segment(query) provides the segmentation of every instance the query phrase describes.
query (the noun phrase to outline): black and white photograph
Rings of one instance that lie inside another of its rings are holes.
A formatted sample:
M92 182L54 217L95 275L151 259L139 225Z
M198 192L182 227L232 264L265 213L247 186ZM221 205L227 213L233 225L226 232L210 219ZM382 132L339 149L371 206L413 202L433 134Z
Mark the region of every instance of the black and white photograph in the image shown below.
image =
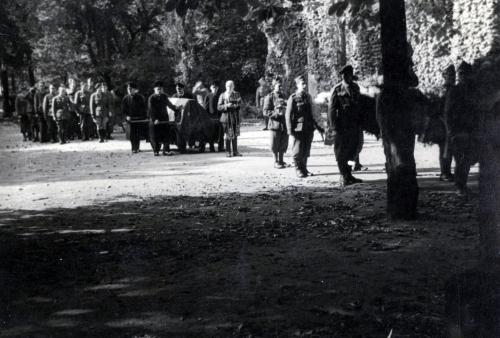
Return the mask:
M500 0L0 0L0 338L65 338L72 337L119 338L208 337L279 338L500 338Z

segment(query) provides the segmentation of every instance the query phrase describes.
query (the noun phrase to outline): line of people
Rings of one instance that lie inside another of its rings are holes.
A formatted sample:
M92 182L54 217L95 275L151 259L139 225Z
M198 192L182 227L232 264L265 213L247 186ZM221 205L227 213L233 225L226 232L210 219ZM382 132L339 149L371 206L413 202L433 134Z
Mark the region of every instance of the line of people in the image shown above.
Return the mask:
M81 82L79 91L76 87L75 80L70 78L67 88L63 83L57 87L53 84L48 84L48 92L45 92L44 84L40 82L37 86L17 95L15 102L15 108L19 118L21 131L24 141L30 140L36 142L48 142L64 144L76 138L86 141L97 138L102 142L111 139L117 113L117 107L118 97L114 91L109 91L105 82L95 85L90 77L86 82Z

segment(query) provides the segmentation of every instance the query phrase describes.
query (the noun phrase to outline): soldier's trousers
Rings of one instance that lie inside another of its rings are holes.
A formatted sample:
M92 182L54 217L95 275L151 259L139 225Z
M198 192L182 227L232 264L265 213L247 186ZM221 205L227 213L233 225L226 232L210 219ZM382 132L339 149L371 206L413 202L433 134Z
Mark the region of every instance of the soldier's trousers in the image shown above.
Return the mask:
M68 134L68 130L70 121L67 119L59 119L56 121L57 125L57 131L60 143L62 144L66 143Z
M49 141L53 142L57 142L58 136L58 129L57 124L54 118L50 116L47 119L47 128Z
M106 125L106 134L107 138L110 138L112 133L113 133L115 122L116 119L114 115L113 115L108 118L108 121Z
M76 136L76 137L81 138L80 120L80 116L74 111L70 111L70 118L68 121L68 137L72 139Z
M359 130L354 128L353 129L340 132L338 132L335 138L334 145L334 151L339 171L342 176L349 176L351 173L351 169L347 162L350 160L355 160L358 155L359 145L360 141Z
M153 151L158 154L161 149L163 143L163 151L169 151L170 147L169 141L170 127L168 123L163 123L155 125L153 122L149 122L149 127L150 141Z
M84 114L80 114L80 128L82 137L84 140L88 140L91 136L93 126L93 122L90 114L88 113L82 113Z
M310 150L312 142L314 135L314 131L306 132L296 132L293 138L292 155L296 168L304 169L307 164L307 159L310 155Z
M26 115L20 115L19 120L20 126L20 130L25 140L27 139L31 140L32 136L30 128L30 121L28 116Z
M288 147L289 137L286 131L278 130L271 130L270 133L271 149L274 154L279 154L279 153L283 154L286 153Z
M94 122L95 122L97 128L97 132L100 140L103 141L106 136L106 130L108 121L108 117L106 116L99 116L94 118Z

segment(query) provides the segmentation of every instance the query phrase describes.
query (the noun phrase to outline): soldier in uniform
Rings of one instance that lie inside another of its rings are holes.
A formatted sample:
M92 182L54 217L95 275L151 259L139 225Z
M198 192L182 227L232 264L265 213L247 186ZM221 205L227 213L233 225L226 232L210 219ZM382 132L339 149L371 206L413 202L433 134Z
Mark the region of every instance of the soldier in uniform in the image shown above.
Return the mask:
M43 82L39 82L37 85L37 89L35 93L34 100L35 109L36 117L38 124L38 128L40 135L40 141L43 143L48 141L47 123L44 115L43 108L43 102L45 95L45 90Z
M32 134L30 126L30 119L28 111L28 101L26 98L27 94L23 91L16 96L15 103L15 109L18 116L19 117L20 129L23 136L23 141L32 140Z
M52 106L53 100L56 95L55 87L53 84L49 84L49 92L44 96L42 108L45 120L46 120L47 126L48 139L53 143L57 143L58 134L56 120L55 116L53 114Z
M478 127L478 113L477 108L472 99L472 95L473 90L471 81L472 69L471 65L463 61L457 69L458 79L457 84L448 91L445 101L445 106L444 113L451 151L455 160L455 183L458 195L467 196L467 189L466 185L470 168L477 160L478 146L476 135Z
M33 142L39 141L39 123L37 117L35 104L35 100L36 88L32 86L27 93L25 99L27 104L26 109L29 122L29 134L31 134L31 138Z
M266 82L264 78L260 78L258 82L259 82L259 86L256 91L256 109L263 114L265 126L264 126L263 130L268 130L269 118L269 117L264 114L263 108L264 102L264 98L269 94L269 90L267 86Z
M167 95L163 91L163 82L157 80L154 84L154 93L148 98L148 107L149 129L151 146L153 147L154 156L158 156L161 149L161 145L163 144L163 155L166 156L173 155L170 151L170 135L169 116L167 111L167 107L177 112L178 108L170 102Z
M136 83L128 82L127 89L128 94L123 98L121 107L122 113L125 116L126 120L130 127L130 138L132 153L138 153L140 146L140 139L145 137L147 124L143 121L147 119L146 104L145 98L139 93Z
M67 138L69 125L71 118L71 112L74 108L72 103L68 95L65 87L61 85L58 91L58 95L52 99L52 116L55 116L58 131L58 135L60 144L64 144L67 143Z
M218 109L222 112L220 120L224 131L227 155L228 157L237 156L243 156L238 152L237 145L237 138L240 134L240 115L241 97L239 93L234 90L234 82L230 80L226 82L226 90L219 98L218 105Z
M304 76L298 76L295 80L297 90L289 97L285 114L286 126L288 134L293 137L293 143L292 154L297 176L303 178L313 174L307 170L307 164L315 128L322 134L324 131L314 118L312 108L312 99L306 90L306 82Z
M90 110L92 118L97 127L97 130L99 138L99 142L103 143L106 137L106 131L108 120L111 114L112 114L111 109L111 98L108 92L108 88L106 83L103 82L98 84L98 88L96 92L90 96Z
M221 93L219 89L219 85L217 82L213 82L210 86L210 93L208 94L207 105L206 109L209 113L212 119L219 121L221 117L222 113L218 108L218 103ZM224 145L224 132L221 124L219 129L218 146L218 152L225 152Z
M87 85L83 80L80 84L80 90L76 92L73 100L79 117L80 125L80 129L83 141L89 141L91 134L93 121L90 112L90 99L91 93L88 89Z
M263 107L264 116L268 117L268 129L270 130L271 140L271 149L274 155L274 167L278 169L286 168L286 164L284 161L284 155L287 151L289 138L287 131L285 118L286 104L286 98L282 91L282 86L280 78L273 81L274 91L265 97Z
M358 153L360 138L359 136L361 128L359 105L360 90L358 85L353 81L353 66L347 65L341 70L342 82L335 86L329 102L328 115L329 128L334 131L334 150L341 178L340 185L348 185L363 182L351 175L351 168L348 164L348 160L355 160Z

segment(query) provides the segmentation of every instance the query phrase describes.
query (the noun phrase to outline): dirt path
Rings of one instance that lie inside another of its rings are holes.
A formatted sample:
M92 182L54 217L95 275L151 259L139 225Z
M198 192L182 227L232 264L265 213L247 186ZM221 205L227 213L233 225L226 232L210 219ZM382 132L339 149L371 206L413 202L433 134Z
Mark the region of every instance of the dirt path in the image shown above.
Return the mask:
M229 159L220 154L192 154L156 158L148 151L133 157L129 153L128 143L120 139L103 144L74 142L66 146L22 144L13 125L2 125L0 137L0 305L0 337L387 337L392 329L394 337L440 337L447 327L444 318L444 286L449 277L475 264L477 237L475 218L477 195L467 202L454 195L452 185L437 180L437 148L418 146L416 155L419 166L421 192L418 221L387 224L384 212L385 187L381 145L375 139L368 139L361 161L370 169L359 174L367 183L342 190L334 186L338 176L331 151L314 142L311 169L318 175L299 181L291 170L273 170L267 146L268 135L256 126L245 127L241 140L242 158ZM472 178L473 191L477 191L476 180Z

